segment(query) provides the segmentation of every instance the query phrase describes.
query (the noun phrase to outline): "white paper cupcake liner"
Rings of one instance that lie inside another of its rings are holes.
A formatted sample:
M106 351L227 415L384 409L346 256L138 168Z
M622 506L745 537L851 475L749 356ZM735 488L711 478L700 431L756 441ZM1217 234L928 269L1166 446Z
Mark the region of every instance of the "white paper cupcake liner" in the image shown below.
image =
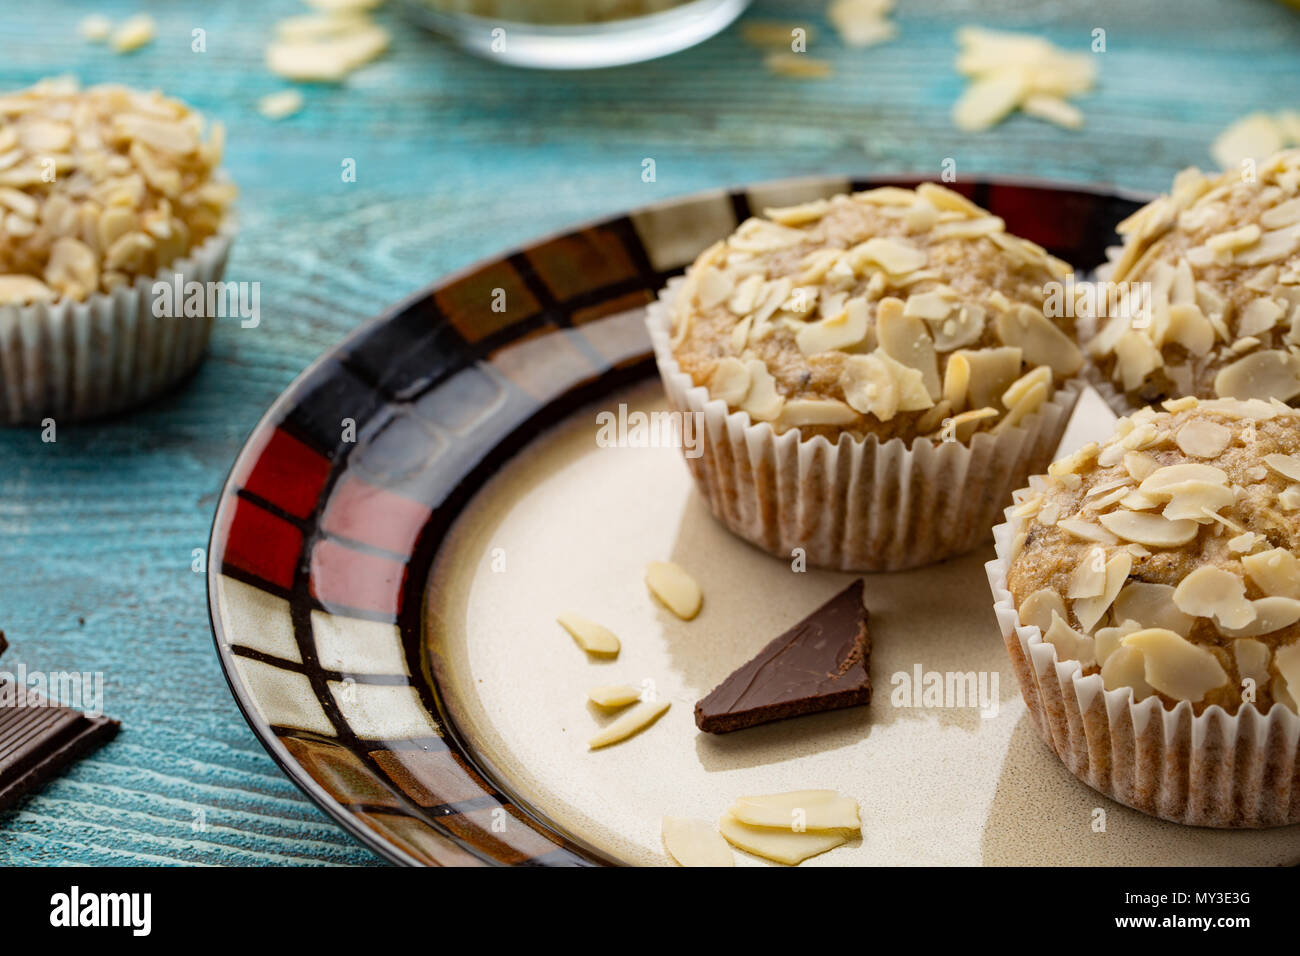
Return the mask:
M236 229L229 221L219 232L151 277L139 277L133 285L93 295L84 302L63 301L25 306L0 306L0 424L35 424L49 417L60 423L110 415L139 404L167 390L197 366L205 350L213 324L213 317L156 317L152 310L152 288L156 281L171 281L178 272L184 281L211 282L220 280Z
M994 529L996 559L986 564L996 616L1030 715L1041 736L1075 776L1098 792L1142 812L1178 823L1221 828L1259 828L1300 823L1300 767L1297 763L1300 716L1278 702L1264 715L1252 704L1243 705L1234 716L1215 704L1197 715L1186 700L1169 710L1155 695L1137 703L1130 688L1105 689L1100 674L1084 675L1080 661L1059 660L1055 646L1044 640L1039 627L1021 625L1007 585L1011 545L1023 522L1012 515L1013 506L1006 509L1006 522ZM1036 476L1014 496L1017 503L1042 486L1044 478Z
M676 412L703 414L702 455L687 460L697 484L715 516L734 533L772 554L790 559L799 547L811 565L843 571L896 571L929 564L967 552L987 541L1013 490L1050 464L1083 386L1077 381L1066 382L1039 411L1000 435L978 432L969 444L916 439L909 449L899 437L882 443L875 435L863 440L843 433L835 445L819 435L803 441L797 428L778 434L769 423L756 423L743 411L732 412L682 371L672 353L669 303L683 280L677 278L648 308L647 323L667 397Z

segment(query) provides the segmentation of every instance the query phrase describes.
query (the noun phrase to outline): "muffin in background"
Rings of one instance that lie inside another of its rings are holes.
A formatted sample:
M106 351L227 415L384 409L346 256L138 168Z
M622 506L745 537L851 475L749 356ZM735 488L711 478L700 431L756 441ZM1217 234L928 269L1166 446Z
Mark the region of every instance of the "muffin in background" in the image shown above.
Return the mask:
M0 412L0 422L25 423L51 417L74 420L116 412L161 392L193 368L207 344L213 317L154 315L152 289L155 280L211 282L220 278L234 229L228 212L236 189L217 174L223 145L222 127L215 127L205 141L203 120L180 101L111 84L81 90L73 79L53 79L19 92L0 94Z
M996 534L998 559L988 565L1000 625L1029 711L1048 744L1080 779L1118 801L1172 821L1220 827L1260 827L1300 822L1300 782L1296 760L1300 687L1300 412L1276 401L1185 398L1120 419L1113 437L1060 460L1022 491Z
M775 554L789 557L797 547L815 565L846 570L895 570L939 561L981 544L1013 489L1050 461L1078 394L1077 374L1083 363L1071 317L1044 314L1048 287L1065 282L1071 268L1034 244L1006 233L1003 221L942 186L925 183L915 190L887 187L776 210L744 222L732 236L706 250L649 312L648 323L668 397L676 410L703 416L703 454L686 460L713 511L732 531Z
M1300 397L1300 150L1288 150L1257 165L1208 176L1195 169L1184 170L1175 179L1171 192L1139 210L1117 227L1126 240L1118 257L1105 272L1112 286L1087 352L1101 380L1103 395L1119 414L1172 397L1279 399L1290 403Z

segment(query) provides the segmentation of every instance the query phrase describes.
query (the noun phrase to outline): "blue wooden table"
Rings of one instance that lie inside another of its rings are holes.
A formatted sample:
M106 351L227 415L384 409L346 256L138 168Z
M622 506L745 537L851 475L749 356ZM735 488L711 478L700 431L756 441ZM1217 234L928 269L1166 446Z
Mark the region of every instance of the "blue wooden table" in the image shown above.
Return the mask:
M821 16L824 3L758 0L749 18L809 20L817 31L809 52L834 63L831 80L801 81L771 75L734 29L696 49L654 63L591 73L526 73L475 60L405 23L393 9L378 14L395 32L391 52L340 87L307 88L303 113L275 124L256 113L257 98L286 86L262 67L263 46L273 21L304 10L295 0L244 2L44 0L0 5L0 90L20 87L53 73L165 89L228 125L228 169L241 187L240 233L226 278L262 283L262 326L219 325L206 364L183 389L139 413L98 425L61 427L53 445L33 430L0 431L0 624L13 643L0 667L103 672L106 711L124 721L120 737L0 820L0 863L368 864L378 860L309 803L266 756L238 713L216 663L207 617L203 575L193 572L194 548L204 548L219 489L240 444L267 405L307 364L374 312L448 271L565 224L709 187L812 173L938 173L947 157L965 174L1033 175L1157 191L1183 164L1210 164L1207 144L1224 125L1249 110L1300 104L1300 15L1267 0L1055 0L1051 2L900 0L898 41L869 51L844 49ZM1018 116L988 134L961 135L949 124L948 108L964 84L952 69L954 27L966 23L1031 30L1083 51L1097 26L1107 30L1098 90L1082 101L1089 123L1076 134ZM78 38L77 22L97 10L117 19L145 10L159 22L155 43L126 57ZM206 30L206 53L191 52L193 29ZM656 160L656 182L641 181L643 159ZM356 160L357 182L342 182L343 160Z

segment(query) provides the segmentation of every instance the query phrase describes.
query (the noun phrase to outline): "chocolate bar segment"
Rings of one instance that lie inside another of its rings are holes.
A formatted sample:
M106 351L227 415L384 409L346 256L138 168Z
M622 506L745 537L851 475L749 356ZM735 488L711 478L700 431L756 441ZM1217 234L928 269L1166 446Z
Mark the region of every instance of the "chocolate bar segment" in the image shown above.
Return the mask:
M695 706L696 725L704 732L722 734L787 718L868 703L870 699L868 613L862 602L864 582L859 579L763 648L753 659L735 671Z
M115 736L120 726L118 721L102 716L89 716L71 708L57 704L11 681L0 681L0 810L8 808L61 772L77 758Z

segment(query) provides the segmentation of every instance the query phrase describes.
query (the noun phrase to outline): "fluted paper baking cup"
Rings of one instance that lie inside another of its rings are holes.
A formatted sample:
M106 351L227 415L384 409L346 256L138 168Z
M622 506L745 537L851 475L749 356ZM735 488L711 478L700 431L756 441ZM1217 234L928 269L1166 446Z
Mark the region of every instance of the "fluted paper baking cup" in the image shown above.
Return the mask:
M141 403L165 391L199 364L210 335L214 317L155 316L152 308L154 283L161 281L173 282L179 273L183 282L213 283L221 278L235 230L231 223L152 277L139 277L132 285L93 295L83 302L63 300L54 303L0 307L0 424L32 424L51 417L59 422L81 420L113 414Z
M1265 715L1254 704L1243 704L1234 716L1215 704L1197 715L1188 700L1168 709L1155 695L1137 703L1130 688L1105 689L1100 674L1085 675L1079 661L1059 660L1055 646L1044 640L1039 627L1021 624L1007 585L1011 545L1023 522L1012 514L1014 505L1006 510L1006 522L994 529L996 559L986 564L996 616L1030 716L1042 737L1075 776L1098 792L1140 811L1177 823L1222 828L1259 828L1300 823L1300 769L1297 765L1297 746L1300 741L1300 716L1279 702ZM1034 476L1028 488L1015 492L1016 504L1041 487L1042 477Z
M910 448L898 437L882 443L875 435L864 440L842 433L835 445L820 435L803 441L797 427L780 434L768 423L756 423L744 411L732 411L682 371L671 350L670 303L682 280L676 279L648 309L647 322L663 384L674 411L702 414L702 455L686 459L697 485L715 516L734 533L770 553L790 559L800 548L811 565L843 571L895 571L926 565L966 552L987 541L1012 491L1051 462L1082 387L1077 381L1066 382L1040 410L1003 434L976 433L969 443L915 439Z

